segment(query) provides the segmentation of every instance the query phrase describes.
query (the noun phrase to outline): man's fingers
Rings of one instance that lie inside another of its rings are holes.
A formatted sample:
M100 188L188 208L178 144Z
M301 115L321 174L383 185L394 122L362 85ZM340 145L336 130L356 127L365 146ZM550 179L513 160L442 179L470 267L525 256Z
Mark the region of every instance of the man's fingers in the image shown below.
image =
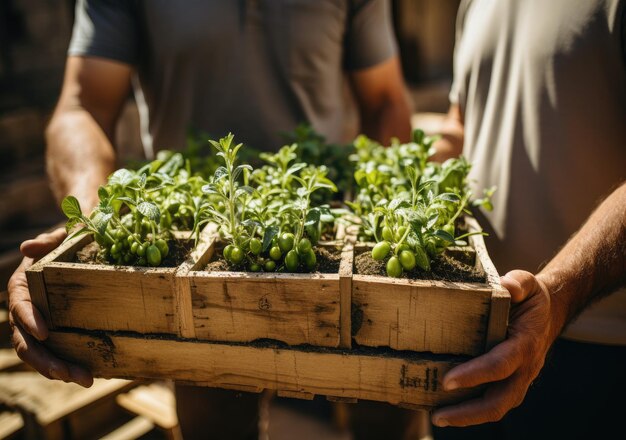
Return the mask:
M527 385L520 375L514 375L510 379L490 385L482 396L476 399L469 400L456 405L441 408L433 412L431 420L434 425L442 427L449 426L461 427L485 423L498 421L510 410L518 406L524 399L527 389Z
M534 275L528 272L520 270L514 270L505 274L501 279L501 283L509 292L511 296L511 301L514 303L518 303L523 301L531 295L540 291L540 287Z
M20 250L24 256L36 259L41 258L53 250L60 245L67 235L66 231L62 228L60 228L48 233L44 233L33 239L24 241L20 246Z
M443 383L444 389L448 391L461 388L470 388L479 385L499 381L505 379L514 374L519 367L522 361L522 353L519 344L516 340L507 340L497 345L485 354L470 360L453 368L444 376Z
M13 326L12 342L18 356L22 360L44 376L50 379L54 379L61 380L65 382L74 382L85 387L91 386L93 382L93 378L89 372L83 368L69 364L55 357L43 346L31 336L21 329L19 325Z
M10 280L8 286L9 294L9 320L12 325L18 324L30 334L40 340L45 340L48 336L48 331L47 326L43 318L31 301L24 269L21 265L13 275Z
M82 367L72 364L67 364L69 369L70 376L73 382L75 382L82 386L87 388L91 386L94 380L92 375L89 371Z
M48 328L42 316L32 303L28 300L20 300L16 301L12 300L9 307L9 321L12 326L18 325L24 329L28 333L40 341L47 339L48 335Z

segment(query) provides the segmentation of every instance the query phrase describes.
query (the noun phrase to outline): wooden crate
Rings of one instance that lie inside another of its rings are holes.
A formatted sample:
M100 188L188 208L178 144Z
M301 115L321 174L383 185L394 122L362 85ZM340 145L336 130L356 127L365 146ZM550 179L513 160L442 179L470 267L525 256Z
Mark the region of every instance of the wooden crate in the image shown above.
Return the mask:
M387 277L354 274L352 278L352 338L359 346L388 347L397 350L470 355L474 356L483 353L506 336L510 298L509 292L500 285L498 274L489 257L481 234L469 237L471 246L475 252L474 267L486 273L487 283L467 283L420 280L394 279ZM473 219L467 219L469 231L478 231L478 225ZM357 246L356 252L368 250Z
M89 367L97 377L168 379L208 386L253 391L265 388L277 390L279 395L306 398L319 394L344 401L373 400L411 407L429 407L457 401L480 392L476 390L445 392L440 388L443 375L452 367L480 353L505 337L509 303L508 293L499 284L497 274L487 255L481 236L472 237L476 266L485 270L489 282L482 284L411 281L353 275L354 237L345 237L339 274L211 273L203 271L216 248L216 235L205 231L193 255L177 268L146 269L70 264L73 254L87 242L86 236L69 242L33 266L28 273L33 302L43 313L52 329L48 345L57 355Z
M32 301L43 314L50 328L71 328L180 335L180 323L178 311L179 288L176 276L177 270L191 266L206 247L200 246L183 265L176 267L131 267L97 264L74 263L76 252L94 240L91 235L82 235L66 242L28 269L27 276ZM189 234L180 234L176 239L185 239Z
M229 272L209 272L201 269L211 259L219 240L215 238L197 264L188 271L179 271L180 284L186 284L185 290L189 292L191 304L191 320L185 337L218 342L250 342L260 339L270 339L293 345L307 344L324 347L337 347L341 345L341 299L350 293L350 283L345 281L351 277L352 261L352 247L346 248L342 241L322 243L320 247L342 251L342 260L338 273L316 273L312 274ZM349 345L349 333L344 333L348 341L343 341L344 346Z

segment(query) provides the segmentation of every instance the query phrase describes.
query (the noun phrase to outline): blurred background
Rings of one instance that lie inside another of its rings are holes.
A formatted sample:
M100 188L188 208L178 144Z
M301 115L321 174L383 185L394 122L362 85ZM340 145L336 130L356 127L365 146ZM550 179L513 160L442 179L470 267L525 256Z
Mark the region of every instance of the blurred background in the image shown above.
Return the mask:
M165 384L142 384L126 381L99 381L89 390L48 380L31 371L19 360L10 346L5 288L9 277L20 261L19 244L64 220L48 187L44 163L44 130L60 91L67 47L71 33L75 0L0 0L0 438L102 438L177 438L173 396ZM460 0L392 0L393 16L405 76L414 105L413 125L434 132L448 106L447 96L452 78L452 58L456 11ZM340 432L342 413L335 411L335 424L329 427L298 415L284 413L284 408L273 408L270 438L288 438L296 431L301 439L348 438L348 434ZM116 133L120 156L135 157L141 149L136 108L130 96Z

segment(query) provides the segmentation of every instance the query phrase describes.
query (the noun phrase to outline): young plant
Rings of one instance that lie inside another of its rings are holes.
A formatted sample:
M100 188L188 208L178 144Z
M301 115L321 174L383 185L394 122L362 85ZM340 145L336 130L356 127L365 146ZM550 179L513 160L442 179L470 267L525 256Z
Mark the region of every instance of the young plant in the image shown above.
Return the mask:
M348 204L360 218L361 229L359 238L376 242L372 252L372 259L386 261L387 275L399 278L403 273L416 270L429 271L432 261L449 246L466 244L462 240L472 234L457 234L456 223L461 214L471 215L469 206L478 205L488 208L493 190L486 192L483 199L472 202L467 177L471 166L463 157L448 160L443 164L429 162L435 137L428 137L418 130L413 134L413 142L408 144L395 143L386 149L362 136L356 143L357 148L355 179L360 189L356 199Z
M98 194L100 202L88 217L83 213L77 198L68 195L62 202L61 207L68 219L66 226L68 232L79 224L84 225L68 238L84 234L93 234L95 241L100 245L99 258L119 265L160 266L170 250L167 240L171 239L171 231L161 227L161 213L157 205L151 200L150 194L161 190L171 184L171 178L165 174L155 173L149 175L145 173L139 174L126 169L120 169L111 175L106 186L100 187Z
M257 171L248 165L236 165L237 154L242 145L233 143L233 136L229 135L212 144L225 164L217 168L215 174L202 189L205 196L197 212L195 226L196 232L209 221L219 225L220 236L225 245L222 254L231 265L244 268L253 272L283 270L290 271L313 270L317 261L312 247L319 241L322 222L333 219L328 208L323 206L312 207L310 196L320 189L336 190L334 184L326 178L324 170L308 167L303 163L295 163L294 146L283 147L277 154L263 154L263 158L269 163ZM248 185L250 180L256 184L256 188Z

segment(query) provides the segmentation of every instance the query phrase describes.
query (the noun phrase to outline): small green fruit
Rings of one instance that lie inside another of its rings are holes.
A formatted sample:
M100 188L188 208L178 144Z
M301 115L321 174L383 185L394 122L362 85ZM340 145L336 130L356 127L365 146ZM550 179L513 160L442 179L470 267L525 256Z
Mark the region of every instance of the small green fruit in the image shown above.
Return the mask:
M307 269L307 270L312 271L316 266L317 261L315 252L311 249L309 249L309 251L305 254L304 255L304 263Z
M162 258L164 258L168 255L169 251L169 247L166 241L162 239L158 239L155 243L161 254Z
M228 261L231 261L231 256L232 250L234 247L235 246L228 244L230 245L225 246L223 250L223 254L224 258Z
M298 255L296 251L294 250L290 250L285 257L285 265L286 269L290 272L294 272L298 269L299 261Z
M415 254L412 252L408 250L403 250L399 255L398 257L401 264L404 269L408 271L413 269L416 265L416 261Z
M382 235L385 240L389 241L393 241L393 233L390 227L386 226L382 228Z
M149 265L155 267L160 265L162 260L161 254L157 246L155 245L150 245L146 250L146 258Z
M278 261L281 259L282 255L281 249L277 246L273 246L270 250L269 254L271 259L277 261Z
M372 250L372 258L375 260L384 260L387 256L391 250L391 246L389 242L385 241L380 241L382 242L377 243Z
M284 233L279 237L278 242L278 244L282 252L287 252L293 249L295 237L292 233Z
M241 248L234 246L231 251L230 254L230 261L234 264L239 264L243 261L244 257L244 253Z
M259 255L262 249L262 243L256 238L252 238L249 243L249 247L252 254L257 255Z
M298 252L301 254L306 254L311 250L312 246L310 240L306 238L303 238L299 241L298 246Z
M401 264L398 258L394 256L389 259L386 266L386 269L388 276L396 278L401 276L402 274L403 269Z

